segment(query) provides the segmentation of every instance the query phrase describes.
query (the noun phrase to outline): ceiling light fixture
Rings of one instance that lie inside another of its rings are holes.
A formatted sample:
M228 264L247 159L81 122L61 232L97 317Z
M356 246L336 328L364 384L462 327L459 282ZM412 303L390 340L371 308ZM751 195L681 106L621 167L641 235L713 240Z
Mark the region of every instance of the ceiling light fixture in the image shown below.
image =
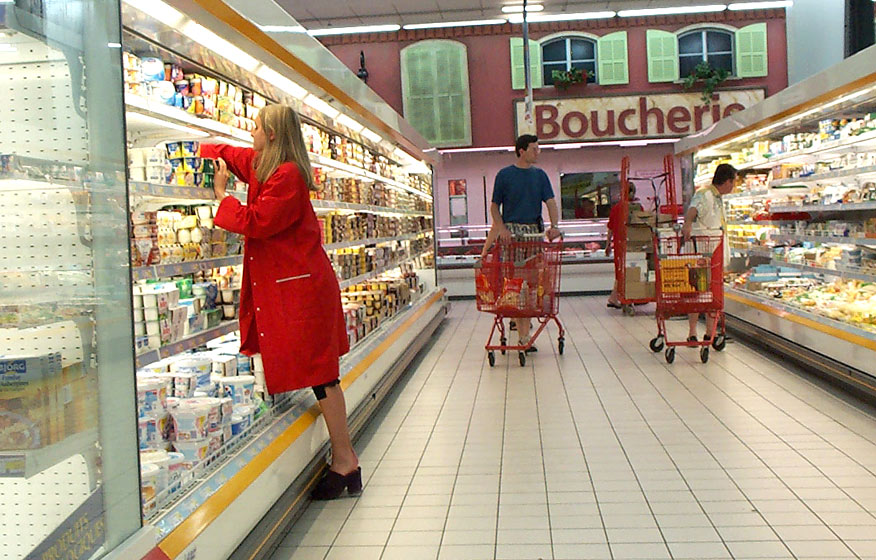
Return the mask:
M567 21L602 19L613 18L618 14L613 11L603 11L601 12L588 12L561 14L550 15L552 14L527 16L528 23ZM522 14L516 14L509 17L509 22L518 24L523 22L523 18Z
M449 22L442 22L415 24L403 25L404 30L430 29L435 28L458 27L492 25L499 25L504 24L508 21L505 19L486 19L482 20L459 21Z
M312 94L308 94L303 100L304 103L317 110L332 119L335 119L341 112L339 111L318 97Z
M619 11L617 15L620 17L635 17L684 14L720 12L726 10L726 5L722 4L716 4L712 5L689 6L658 8L652 8L624 10Z
M359 34L385 32L392 32L400 30L402 26L395 24L389 24L385 25L374 25L368 26L344 27L307 30L307 33L312 36L323 36L349 34Z
M256 72L256 75L275 86L285 93L296 99L301 99L307 95L308 91L290 79L284 76L267 66L261 65Z
M307 30L302 26L293 26L271 25L258 26L263 31L269 33L306 33Z
M182 13L160 0L124 0L126 4L131 6L172 28L177 28L184 18Z
M732 11L763 9L785 8L789 8L793 6L793 1L789 0L785 0L781 1L772 1L750 2L742 2L732 3L728 5L728 9Z
M209 137L212 135L204 131L182 125L140 113L130 111L126 113L126 120L136 124L157 126L166 129L172 129L177 131L186 133L193 136L202 137Z
M364 128L360 132L361 135L372 142L378 143L382 140L382 136L368 128Z
M513 5L509 6L502 6L502 13L523 13L523 5ZM544 10L544 6L540 4L528 4L526 7L526 12L539 12Z
M229 60L231 62L252 73L259 65L259 61L239 48L194 21L190 21L182 27L182 32L190 38Z
M335 122L355 132L359 132L364 129L364 125L353 119L344 114L340 114L335 118Z

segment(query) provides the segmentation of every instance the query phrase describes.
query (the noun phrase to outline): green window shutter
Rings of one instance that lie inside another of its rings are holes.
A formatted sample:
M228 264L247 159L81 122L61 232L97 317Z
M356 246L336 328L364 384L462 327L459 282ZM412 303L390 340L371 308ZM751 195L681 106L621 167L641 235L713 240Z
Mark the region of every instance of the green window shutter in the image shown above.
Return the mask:
M767 23L759 23L744 27L736 31L736 73L739 78L760 77L768 76L767 31Z
M510 42L511 64L511 73L512 89L525 89L525 70L523 46L523 39L519 37L511 37ZM543 88L542 64L541 45L536 41L530 40L529 45L530 57L531 79L533 89Z
M403 50L401 61L404 116L433 146L440 147L471 145L471 111L466 47L462 44L452 41L437 40L420 42Z
M678 42L675 34L659 30L648 30L646 35L647 39L648 73L649 82L655 83L660 82L673 82L679 80Z
M629 83L627 35L626 30L606 35L598 39L598 82L602 85L616 85Z

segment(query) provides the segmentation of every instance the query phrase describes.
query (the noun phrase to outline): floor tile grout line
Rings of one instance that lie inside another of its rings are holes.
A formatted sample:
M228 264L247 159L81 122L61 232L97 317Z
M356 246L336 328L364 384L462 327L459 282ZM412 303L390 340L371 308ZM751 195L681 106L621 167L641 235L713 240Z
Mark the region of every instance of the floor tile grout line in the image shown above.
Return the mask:
M845 544L843 539L826 523L824 521L816 512L812 510L810 506L789 486L787 484L782 477L778 475L773 468L768 465L757 453L757 452L752 449L748 443L744 441L744 439L730 429L723 420L719 417L713 414L717 420L728 430L728 433L732 434L743 445L757 457L763 464L763 466L772 472L778 479L782 481L782 483L788 491L795 495L802 504L806 505L807 509L824 524L824 526L828 528L837 538L841 542ZM729 479L733 481L734 484L737 488L746 498L752 505L758 513L763 519L766 525L770 527L776 535L781 542L785 545L789 552L793 555L793 553L787 545L784 539L778 533L775 528L763 514L763 513L758 510L754 505L754 503L751 498L749 498L745 490L743 490L732 476L728 473L726 469L709 448L704 444L699 436L697 436L695 431L691 430L691 432L694 436L703 446L706 451L715 459L717 464L721 466L721 468L727 475ZM739 405L733 398L728 395L722 389L718 388L727 398L735 403L742 410L748 413L743 406ZM630 360L640 368L639 364L638 364L622 345L619 345L624 353L626 353ZM708 406L706 406L693 392L692 394L694 397L706 410L710 410ZM774 435L781 440L782 438L775 433L772 429L761 423L761 425L769 431ZM690 430L688 423L679 416L679 420ZM704 511L707 517L712 521L710 513ZM653 385L653 384L646 374L645 376L643 371L643 376ZM633 334L628 328L624 327L624 330ZM853 554L857 555L851 548L846 545ZM851 499L856 503L863 508L860 503L857 502L857 500ZM671 455L667 454L673 462L673 464L676 464L674 460L671 459ZM662 395L662 393L655 387L658 393ZM665 367L665 369L672 371L669 367ZM674 409L667 401L667 405ZM676 378L675 374L671 374ZM709 380L714 386L715 384ZM722 542L724 542L723 537L722 538ZM813 464L812 466L817 469ZM756 419L753 415L751 416ZM824 476L829 479L826 475ZM819 472L821 472L819 468Z

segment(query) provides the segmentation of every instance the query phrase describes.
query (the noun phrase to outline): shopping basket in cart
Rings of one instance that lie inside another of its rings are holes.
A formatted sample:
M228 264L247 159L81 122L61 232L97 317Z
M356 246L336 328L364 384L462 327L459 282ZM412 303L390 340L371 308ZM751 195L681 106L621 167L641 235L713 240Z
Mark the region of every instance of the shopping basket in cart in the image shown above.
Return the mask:
M493 325L485 348L490 366L495 366L495 351L499 350L503 355L508 351L517 351L520 365L524 366L526 362L526 353L551 320L555 322L559 330L558 351L562 356L564 349L564 329L558 318L561 265L562 241L546 242L540 234L537 240L499 242L489 251L476 270L476 290L477 310L495 314ZM508 345L503 318L532 318L538 321L538 327L525 345ZM493 344L495 335L499 338L499 344Z
M708 361L710 343L716 351L722 351L726 343L723 280L723 235L709 235L693 236L686 242L680 234L674 233L667 236L661 235L656 238L656 315L658 334L650 343L651 351L660 352L666 345L665 358L669 364L675 360L675 348L679 346L700 347L700 356L703 363ZM671 341L667 340L666 320L672 316L707 313L707 329L708 339L701 341Z

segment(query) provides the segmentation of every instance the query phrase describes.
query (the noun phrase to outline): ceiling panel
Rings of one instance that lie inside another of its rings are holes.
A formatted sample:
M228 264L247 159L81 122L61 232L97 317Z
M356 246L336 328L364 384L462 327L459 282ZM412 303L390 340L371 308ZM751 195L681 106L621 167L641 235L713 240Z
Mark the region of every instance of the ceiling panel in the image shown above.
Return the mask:
M307 29L379 24L406 24L502 17L501 8L506 5L521 5L523 0L353 0L316 2L312 0L275 0ZM698 5L720 3L709 0L544 0L540 2L545 8L542 14L556 14L577 12Z

